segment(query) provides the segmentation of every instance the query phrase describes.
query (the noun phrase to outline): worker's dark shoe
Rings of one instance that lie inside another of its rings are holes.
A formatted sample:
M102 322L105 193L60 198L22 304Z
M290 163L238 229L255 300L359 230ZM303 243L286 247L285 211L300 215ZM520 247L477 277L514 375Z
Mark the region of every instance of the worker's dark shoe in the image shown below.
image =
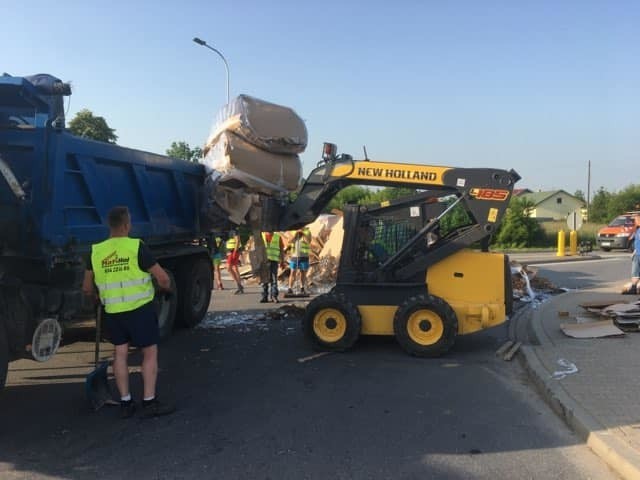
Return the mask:
M235 290L234 294L243 294L244 292L244 290L242 286L241 286L239 287L238 287L236 291Z
M290 287L287 292L288 295L293 295L294 292L293 291Z
M302 295L306 295L305 289L303 287L300 291L301 296Z
M141 410L141 418L151 418L166 415L173 413L176 409L175 405L168 403L160 402L158 399L154 399L148 402L143 402Z
M120 404L120 417L124 419L125 419L129 418L133 416L137 408L135 402L131 400L127 401L121 401Z
M268 301L268 299L266 298L261 298L260 303L267 303Z

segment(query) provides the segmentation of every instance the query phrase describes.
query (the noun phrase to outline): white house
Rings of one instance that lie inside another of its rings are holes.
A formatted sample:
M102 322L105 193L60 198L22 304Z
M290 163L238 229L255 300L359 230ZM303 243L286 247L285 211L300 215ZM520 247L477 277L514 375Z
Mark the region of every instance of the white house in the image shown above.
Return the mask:
M583 209L586 205L584 201L562 190L554 190L554 191L522 193L517 198L523 198L534 204L530 211L530 217L540 220L565 220L569 214L577 210Z

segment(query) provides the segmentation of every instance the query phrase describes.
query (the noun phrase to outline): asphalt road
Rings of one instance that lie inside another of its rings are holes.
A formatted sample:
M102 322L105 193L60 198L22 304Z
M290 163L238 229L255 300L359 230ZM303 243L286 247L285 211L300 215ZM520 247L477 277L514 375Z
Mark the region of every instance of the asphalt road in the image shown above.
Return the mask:
M256 289L243 296L243 313L230 313L239 300L227 291L215 294L216 311L205 321L206 328L178 331L161 349L160 395L177 402L179 409L173 416L150 420L117 418L117 409L107 407L94 414L85 403L83 378L91 368L92 348L89 331L66 337L68 343L51 365L20 362L11 365L10 384L0 397L0 479L100 478L183 479L200 478L241 479L587 479L617 478L566 428L532 389L518 362L505 362L493 354L507 337L507 326L460 338L451 352L441 359L419 359L407 356L391 338L362 338L353 351L298 361L314 354L301 335L300 320L293 309L286 316L244 311L249 304L259 305ZM140 374L133 374L133 393L140 394ZM132 355L133 365L140 361L137 354Z
M535 263L530 264L539 269L539 274L550 280L555 286L573 289L601 289L609 291L619 291L624 283L630 281L631 267L631 253L625 252L614 251L610 252L596 252L600 259L587 261L571 262L553 262L536 265Z

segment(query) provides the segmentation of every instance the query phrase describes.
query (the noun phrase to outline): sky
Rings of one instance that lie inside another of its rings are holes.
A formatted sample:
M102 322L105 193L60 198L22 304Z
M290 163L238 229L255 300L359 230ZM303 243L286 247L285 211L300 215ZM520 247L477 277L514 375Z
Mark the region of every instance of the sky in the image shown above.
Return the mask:
M173 141L187 141L192 147L204 145L218 111L226 102L226 75L223 61L213 52L191 41L198 36L221 52L229 64L231 97L244 93L293 108L306 122L310 143L301 157L306 176L320 159L322 142L336 143L340 151L362 159L364 145L371 160L463 167L514 168L522 177L516 188L594 192L601 186L613 193L640 181L632 174L640 169L640 2L628 0L497 1L373 0L324 0L320 2L237 0L180 1L114 0L102 2L68 0L16 2L0 0L0 70L16 76L47 72L73 84L67 119L85 107L105 119L116 132L120 145L163 154Z

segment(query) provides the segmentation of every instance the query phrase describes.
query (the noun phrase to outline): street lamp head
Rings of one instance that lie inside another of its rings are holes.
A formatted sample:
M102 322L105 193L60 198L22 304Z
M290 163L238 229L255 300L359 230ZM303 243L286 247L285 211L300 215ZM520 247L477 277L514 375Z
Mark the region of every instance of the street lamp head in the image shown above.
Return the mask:
M193 37L193 41L198 44L202 46L205 46L206 44L206 42L197 37L195 37L194 39Z

